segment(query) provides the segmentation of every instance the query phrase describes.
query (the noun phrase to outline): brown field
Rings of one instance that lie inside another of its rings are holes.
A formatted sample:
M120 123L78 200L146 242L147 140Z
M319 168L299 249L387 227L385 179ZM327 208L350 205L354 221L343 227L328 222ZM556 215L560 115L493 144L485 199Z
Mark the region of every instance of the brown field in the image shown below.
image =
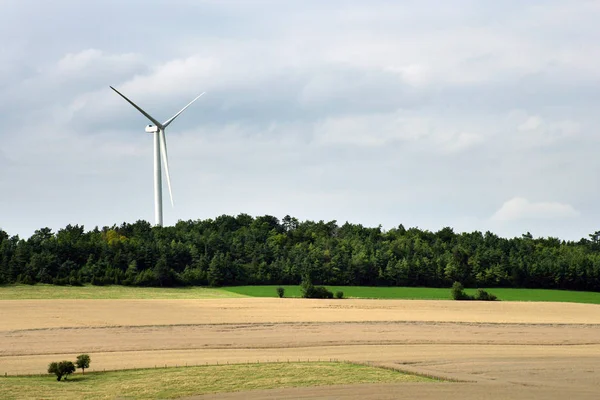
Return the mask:
M93 357L92 369L113 369L201 364L339 359L367 363L454 379L462 382L439 384L389 384L287 389L206 396L212 398L448 398L597 398L597 390L600 385L600 305L561 303L473 302L384 300L319 300L242 298L237 299L175 300L0 300L0 373L44 373L47 362L87 352Z

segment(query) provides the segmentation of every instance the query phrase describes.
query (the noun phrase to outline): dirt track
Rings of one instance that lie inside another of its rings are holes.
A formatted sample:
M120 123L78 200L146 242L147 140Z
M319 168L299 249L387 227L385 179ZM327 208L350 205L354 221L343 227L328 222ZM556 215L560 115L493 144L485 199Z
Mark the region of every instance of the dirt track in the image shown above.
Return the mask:
M41 373L48 361L86 351L93 355L93 367L106 369L229 362L336 359L373 363L389 367L442 376L469 382L426 386L362 385L355 387L318 388L249 392L242 397L222 394L223 398L329 396L363 399L370 392L376 398L383 398L388 392L421 398L442 398L460 394L465 398L481 397L485 394L498 398L516 397L561 398L592 398L600 384L600 306L584 304L370 300L317 301L294 299L247 299L208 300L52 300L0 301L0 372Z

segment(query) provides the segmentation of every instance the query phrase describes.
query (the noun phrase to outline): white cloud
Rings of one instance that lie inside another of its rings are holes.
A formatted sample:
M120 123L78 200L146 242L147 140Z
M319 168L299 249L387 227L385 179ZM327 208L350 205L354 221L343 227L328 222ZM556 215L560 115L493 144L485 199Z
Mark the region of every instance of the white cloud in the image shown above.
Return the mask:
M492 216L492 220L499 221L511 221L529 219L550 219L576 217L580 213L570 205L557 202L531 202L525 198L515 197L505 202L497 212Z
M38 78L42 80L76 81L81 85L81 79L91 80L95 77L97 79L109 75L128 75L134 73L144 66L144 60L141 55L133 53L108 53L98 49L90 48L74 53L67 53L54 64L49 65L40 71Z
M543 121L539 116L529 116L523 123L518 126L518 130L521 131L531 131L536 130L542 125Z
M484 137L479 134L464 132L460 132L455 134L452 134L442 139L441 145L441 149L446 152L457 152L462 151L484 142Z
M331 117L317 123L314 130L314 139L316 143L323 145L338 145L342 144L355 146L376 147L388 145L398 142L419 142L423 144L422 151L431 152L453 153L462 151L484 142L483 135L461 131L453 125L461 125L460 121L451 121L433 116L427 118L419 116L409 115L401 111L391 113L354 116Z
M523 112L513 112L511 116L516 117L521 121L517 122L518 142L522 145L529 147L546 146L574 138L581 133L581 124L570 119L561 119L557 118L553 119L544 118L538 115L529 115L523 116Z
M402 118L398 113L361 116L350 116L330 118L318 123L315 128L315 141L320 144L330 145L341 144L348 144L360 146L382 146L397 141L413 141L421 139L429 134L429 129L427 121L417 118Z
M429 83L431 78L430 73L430 68L417 64L411 64L404 66L390 66L385 69L398 74L399 74L404 81L409 84L415 86L424 85Z
M89 49L76 53L70 53L66 55L61 59L57 62L57 67L60 72L69 73L77 72L82 69L89 66L90 63L97 61L102 58L102 51L95 49Z
M174 94L189 93L194 93L208 86L212 86L215 79L219 80L221 63L218 59L195 56L181 59L175 59L162 64L156 65L148 74L135 76L131 79L121 84L120 87L125 93L131 94L139 97L152 95L165 96L169 97Z

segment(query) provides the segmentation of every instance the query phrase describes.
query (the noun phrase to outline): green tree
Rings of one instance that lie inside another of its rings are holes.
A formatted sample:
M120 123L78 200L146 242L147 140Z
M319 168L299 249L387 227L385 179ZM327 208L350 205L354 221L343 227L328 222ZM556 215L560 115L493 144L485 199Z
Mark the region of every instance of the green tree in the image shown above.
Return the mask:
M48 228L41 228L25 241L0 230L0 282L75 284L89 283L152 286L169 286L181 284L212 285L216 286L253 284L298 285L306 273L316 285L379 285L445 287L456 281L479 287L524 287L600 291L600 230L576 242L560 240L556 238L535 238L529 233L512 239L502 238L490 232L455 233L449 226L437 232L399 226L386 231L349 223L301 221L287 215L280 222L273 216L254 217L241 213L238 217L223 215L214 219L182 221L171 227L154 227L145 220L84 231L83 226L68 226L55 234Z
M166 256L162 255L158 260L155 266L154 271L157 280L160 286L168 287L175 285L175 279L173 271L168 267Z
M58 362L51 362L48 367L48 373L55 374L57 377L57 381L60 381L64 376L65 381L69 375L75 372L75 365L70 361L62 361Z
M207 275L210 286L218 287L232 282L227 279L229 274L230 264L229 257L226 257L225 254L219 252L215 255L211 261L209 266Z
M60 370L58 364L60 363L56 362L52 362L48 365L48 369L47 372L51 374L55 374L57 376L57 380L60 381L62 377L62 374Z
M90 364L91 360L90 356L87 354L82 354L78 356L77 355L76 363L75 363L77 368L82 369L82 374L84 374L84 370L88 368Z

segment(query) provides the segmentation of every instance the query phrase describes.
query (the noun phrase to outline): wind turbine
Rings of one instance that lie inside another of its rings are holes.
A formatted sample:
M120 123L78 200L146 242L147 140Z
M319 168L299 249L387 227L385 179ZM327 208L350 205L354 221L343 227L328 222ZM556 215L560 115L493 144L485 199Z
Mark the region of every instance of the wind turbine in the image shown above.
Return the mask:
M184 111L201 96L205 94L205 91L199 95L173 116L162 124L155 119L129 99L113 87L109 87L134 107L155 125L150 124L146 126L145 131L154 135L154 192L155 214L155 223L159 226L163 226L162 197L162 184L161 157L165 167L166 177L172 206L174 206L171 185L168 162L168 158L165 133L165 129Z

